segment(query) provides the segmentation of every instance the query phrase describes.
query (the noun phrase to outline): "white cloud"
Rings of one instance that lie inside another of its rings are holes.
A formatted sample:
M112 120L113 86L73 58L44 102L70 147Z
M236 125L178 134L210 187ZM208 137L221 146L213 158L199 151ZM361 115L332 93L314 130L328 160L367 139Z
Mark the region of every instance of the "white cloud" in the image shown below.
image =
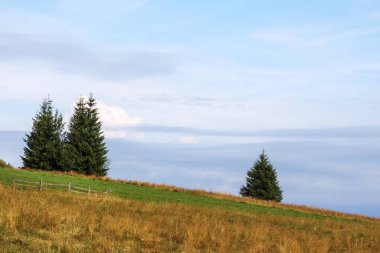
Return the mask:
M96 104L99 110L99 115L103 125L104 129L104 133L107 138L114 139L122 139L136 141L142 141L144 138L144 133L140 131L136 131L128 128L128 127L141 125L142 121L142 118L137 116L130 116L124 108L117 106L113 105L109 105L101 101Z
M117 128L121 127L134 126L138 125L142 123L142 118L140 117L134 116L130 116L124 108L117 106L112 105L108 105L103 102L98 102L99 115L105 128Z
M189 144L195 144L199 142L195 137L191 136L182 136L178 138L178 140L180 143Z
M129 131L123 130L105 130L104 133L107 138L114 139L121 139L138 141L142 141L144 138L144 133L140 132Z

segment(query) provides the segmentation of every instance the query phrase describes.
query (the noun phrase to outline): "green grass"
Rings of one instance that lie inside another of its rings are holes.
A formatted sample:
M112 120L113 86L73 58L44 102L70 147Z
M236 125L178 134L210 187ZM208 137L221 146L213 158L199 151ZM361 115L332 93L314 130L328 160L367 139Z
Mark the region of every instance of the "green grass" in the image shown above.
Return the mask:
M24 179L36 181L43 180L44 182L57 183L70 183L74 186L83 187L85 188L90 187L95 190L100 191L112 190L112 194L125 199L130 199L148 202L173 202L187 204L204 206L212 208L218 208L233 209L242 211L266 213L272 215L294 216L298 217L320 219L329 219L346 222L363 222L353 219L309 213L296 210L285 209L276 207L271 207L220 199L203 196L187 192L179 192L170 190L119 182L115 182L77 176L37 171L31 171L15 169L0 169L0 183L11 186L12 178L20 179Z

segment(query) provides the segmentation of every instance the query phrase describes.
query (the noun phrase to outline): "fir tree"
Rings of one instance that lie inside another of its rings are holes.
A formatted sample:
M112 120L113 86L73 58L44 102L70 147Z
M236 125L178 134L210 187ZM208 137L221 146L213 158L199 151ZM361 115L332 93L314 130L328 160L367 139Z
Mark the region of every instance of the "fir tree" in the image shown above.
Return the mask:
M81 173L84 173L89 169L85 160L89 152L89 148L86 142L88 138L86 135L88 131L87 132L88 121L86 113L86 108L84 98L80 97L76 104L74 109L74 113L70 120L68 131L65 137L64 154L65 154L62 163L64 164L71 170L77 171Z
M256 198L260 199L276 201L281 203L282 197L282 191L277 180L277 174L273 166L270 162L268 157L264 150L263 150L258 159L250 169L247 173L246 182L246 186L242 186L239 193L243 196Z
M102 131L102 124L99 118L99 114L98 110L96 106L96 101L91 93L87 103L87 114L89 125L89 134L90 146L94 155L93 160L91 160L92 169L91 173L100 176L104 176L107 174L109 161L107 157L108 151L106 147L104 135Z
M49 97L44 100L39 111L33 119L33 124L32 131L28 134L26 134L26 139L24 139L26 145L24 148L24 156L21 157L23 162L23 167L47 170L60 170L62 169L60 165L62 145L62 134L64 125L62 115L57 110L53 113L52 101Z
M105 176L108 170L108 166L107 151L101 126L102 126L99 118L95 100L91 94L87 102L85 102L84 98L80 97L76 105L73 116L71 118L69 126L69 130L67 134L64 148L65 158L62 162L73 170L90 175Z

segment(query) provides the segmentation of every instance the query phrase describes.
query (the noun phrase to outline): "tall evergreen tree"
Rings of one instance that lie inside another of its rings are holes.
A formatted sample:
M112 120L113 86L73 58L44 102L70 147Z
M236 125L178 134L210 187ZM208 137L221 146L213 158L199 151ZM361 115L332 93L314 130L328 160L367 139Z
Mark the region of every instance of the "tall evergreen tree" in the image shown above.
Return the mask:
M89 134L90 146L94 155L94 159L90 161L92 166L92 174L100 176L104 176L107 174L109 162L107 155L108 151L105 143L105 139L104 134L102 130L102 124L99 118L99 114L98 110L96 106L96 101L91 93L87 103L87 115L89 123Z
M83 140L87 139L84 135L87 133L86 128L87 124L86 111L84 99L80 97L76 104L74 109L74 113L70 120L68 128L68 132L66 133L65 138L63 149L62 162L63 166L69 170L73 170L81 173L85 173L85 161L83 161L86 154L85 148L86 144Z
M96 107L96 102L91 93L89 100L85 101L81 96L79 99L74 110L74 114L71 118L69 126L69 130L66 136L64 151L66 157L63 162L73 170L90 175L104 176L107 174L108 168L107 150L103 133L101 129L102 125L98 115L98 110Z
M282 198L282 191L279 185L277 178L277 174L273 166L270 162L268 157L264 150L263 150L258 159L250 169L247 173L246 182L246 186L242 186L239 193L243 196L250 197L267 200L271 200L281 202Z
M21 156L23 163L23 167L47 170L61 170L60 162L61 158L63 126L64 127L62 115L57 110L53 112L52 100L49 97L44 100L39 111L33 119L33 124L31 132L26 135L24 151L24 156Z

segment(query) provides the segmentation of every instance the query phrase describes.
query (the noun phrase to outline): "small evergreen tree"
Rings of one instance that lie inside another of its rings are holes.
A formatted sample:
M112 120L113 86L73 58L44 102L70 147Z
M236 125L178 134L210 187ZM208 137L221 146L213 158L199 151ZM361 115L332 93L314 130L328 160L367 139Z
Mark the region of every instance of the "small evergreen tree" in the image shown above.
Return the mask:
M70 120L69 129L67 134L63 152L66 158L62 162L73 170L90 175L105 176L108 170L107 148L104 140L104 136L101 130L102 125L99 118L95 100L91 94L87 102L81 96L79 99L74 110L74 113Z
M14 166L9 163L8 163L4 160L0 158L0 169L3 168L15 169L14 168Z
M26 134L26 139L23 141L27 144L24 148L24 156L21 157L23 162L23 167L40 169L45 170L61 170L60 164L62 145L62 136L64 125L62 115L57 110L53 113L52 101L49 97L44 100L39 111L33 119L33 124L32 131L28 134Z
M246 186L242 186L239 193L243 196L256 198L266 200L272 200L277 202L281 202L282 198L282 191L277 180L277 174L273 166L270 162L268 157L264 150L263 150L258 159L250 169L247 173L246 182Z

